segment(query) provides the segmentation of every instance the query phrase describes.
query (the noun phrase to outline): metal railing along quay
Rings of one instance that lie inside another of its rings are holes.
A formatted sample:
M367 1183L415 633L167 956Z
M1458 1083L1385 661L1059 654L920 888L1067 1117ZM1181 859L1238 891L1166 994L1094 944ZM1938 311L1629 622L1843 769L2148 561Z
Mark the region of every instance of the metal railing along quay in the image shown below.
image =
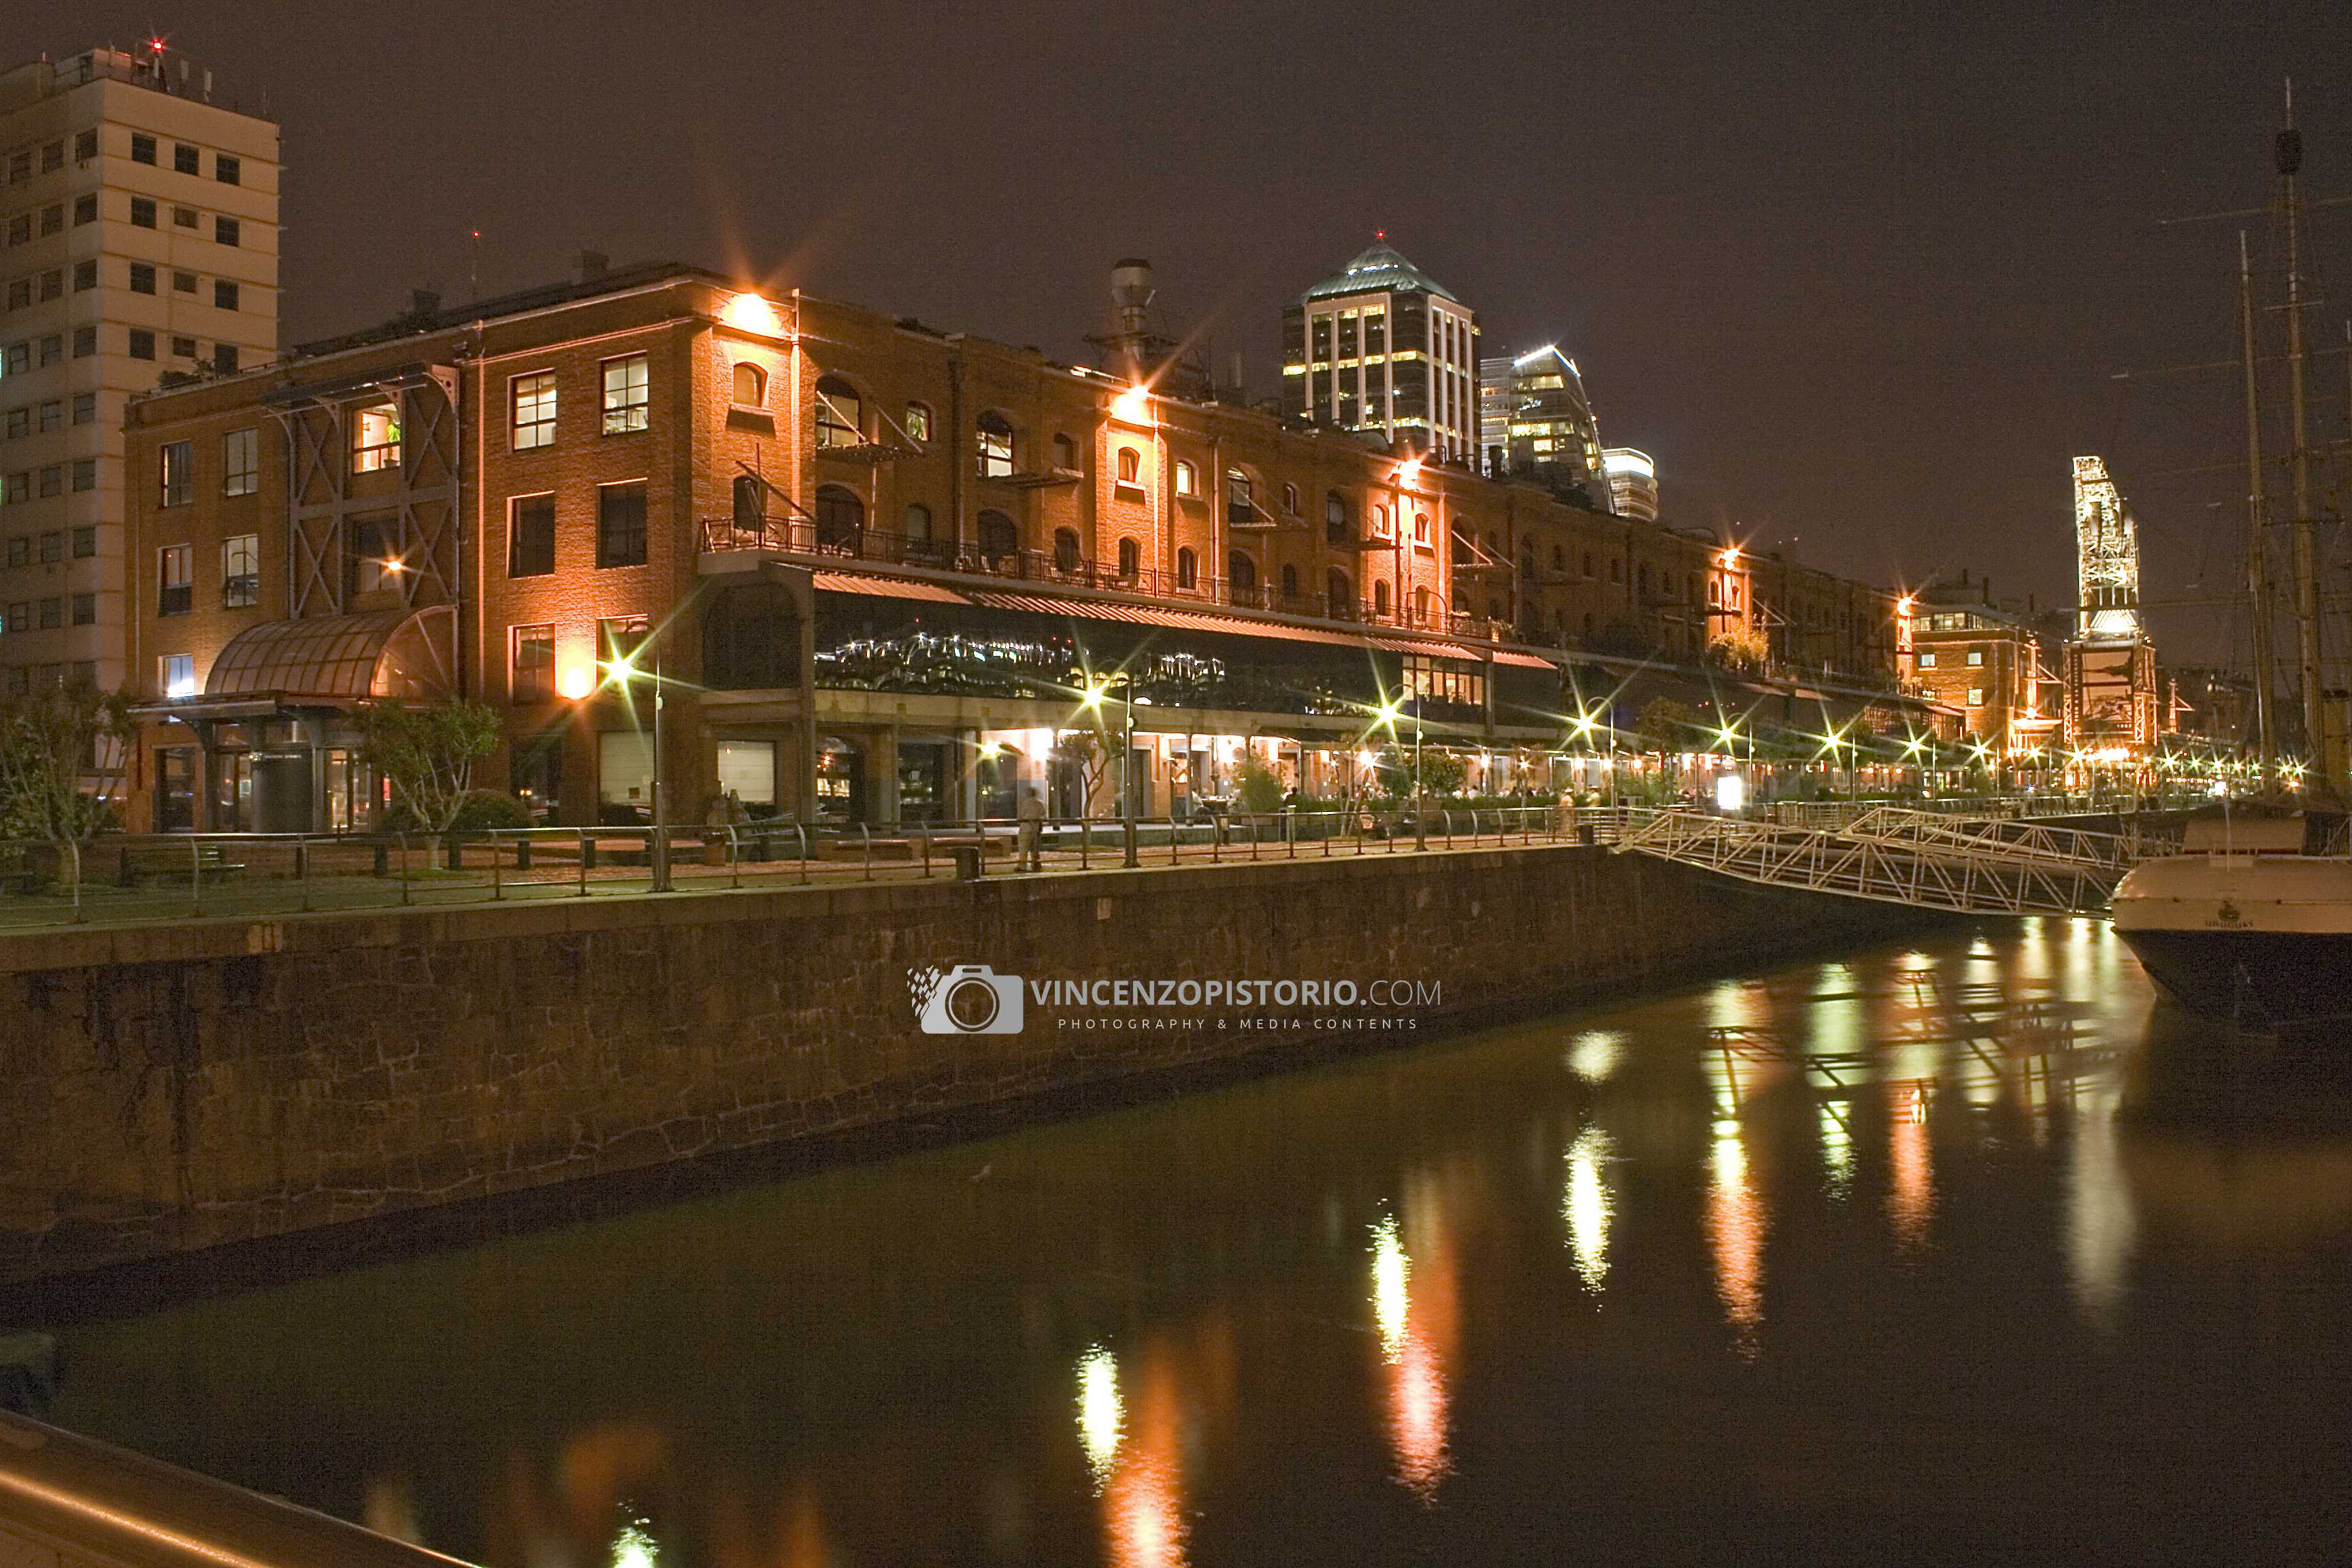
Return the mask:
M1057 873L1118 870L1129 865L1129 825L1117 817L1052 819L1039 826L1033 868L1017 820L996 818L838 826L780 820L728 826L585 827L364 836L237 834L110 835L82 847L23 841L0 841L0 930L88 923L129 923L556 899L1009 874L1033 869ZM1132 826L1134 865L1150 867L1406 852L1597 841L1571 807L1553 805L1412 807L1384 802L1351 810L1238 812L1138 819Z
M448 1568L457 1561L352 1524L17 1415L0 1413L0 1563L89 1565L92 1568Z

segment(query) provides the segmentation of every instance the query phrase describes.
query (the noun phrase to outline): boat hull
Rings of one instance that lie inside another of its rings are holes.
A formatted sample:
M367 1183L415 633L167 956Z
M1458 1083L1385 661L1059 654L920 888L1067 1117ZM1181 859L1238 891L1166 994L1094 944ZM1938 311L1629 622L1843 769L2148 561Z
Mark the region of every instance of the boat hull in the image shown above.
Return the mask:
M2189 855L2147 861L2134 868L2116 891L2113 907L2115 929L2156 982L2176 999L2197 1012L2257 1027L2284 1027L2352 1022L2352 862L2340 858L2252 855Z

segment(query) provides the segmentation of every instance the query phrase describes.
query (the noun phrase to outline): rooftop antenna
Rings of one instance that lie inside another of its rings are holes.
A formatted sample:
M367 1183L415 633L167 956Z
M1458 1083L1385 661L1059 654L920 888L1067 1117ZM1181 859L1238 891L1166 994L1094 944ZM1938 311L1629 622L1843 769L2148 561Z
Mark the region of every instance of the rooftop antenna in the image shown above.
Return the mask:
M478 260L481 237L481 231L477 227L470 231L469 247L468 301L478 300L481 297L480 287L478 279Z

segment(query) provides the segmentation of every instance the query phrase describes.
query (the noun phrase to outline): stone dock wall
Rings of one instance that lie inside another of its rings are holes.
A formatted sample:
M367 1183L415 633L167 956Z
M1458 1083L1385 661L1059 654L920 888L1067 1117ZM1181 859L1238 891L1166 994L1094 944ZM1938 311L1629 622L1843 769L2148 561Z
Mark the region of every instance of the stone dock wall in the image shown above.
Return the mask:
M1035 877L623 898L9 935L0 939L0 1282L18 1282L714 1153L1297 1046L1301 1031L1238 1027L1245 1018L1299 1016L1332 1051L1411 1045L1470 1024L1642 987L1670 975L1893 933L1911 911L1747 888L1667 863L1572 846ZM1403 1009L1188 1007L1192 1028L1087 1028L1125 1010L1029 1006L1020 1034L927 1035L910 1001L909 970L983 963L1034 981L1103 977L1436 982L1438 1003ZM1333 1031L1329 1020L1409 1016L1412 1027Z

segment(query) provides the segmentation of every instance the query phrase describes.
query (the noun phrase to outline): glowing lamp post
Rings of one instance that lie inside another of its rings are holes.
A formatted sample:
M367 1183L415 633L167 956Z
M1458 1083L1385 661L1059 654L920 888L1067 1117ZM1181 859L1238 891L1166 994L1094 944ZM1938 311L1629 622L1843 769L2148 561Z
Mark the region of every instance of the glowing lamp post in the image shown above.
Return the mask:
M648 855L653 892L672 890L666 828L666 795L663 778L662 734L665 700L661 651L657 643L654 645L652 675L654 715L652 742L652 829ZM640 675L635 662L643 646L625 657L606 661L605 685L626 694L633 680Z

